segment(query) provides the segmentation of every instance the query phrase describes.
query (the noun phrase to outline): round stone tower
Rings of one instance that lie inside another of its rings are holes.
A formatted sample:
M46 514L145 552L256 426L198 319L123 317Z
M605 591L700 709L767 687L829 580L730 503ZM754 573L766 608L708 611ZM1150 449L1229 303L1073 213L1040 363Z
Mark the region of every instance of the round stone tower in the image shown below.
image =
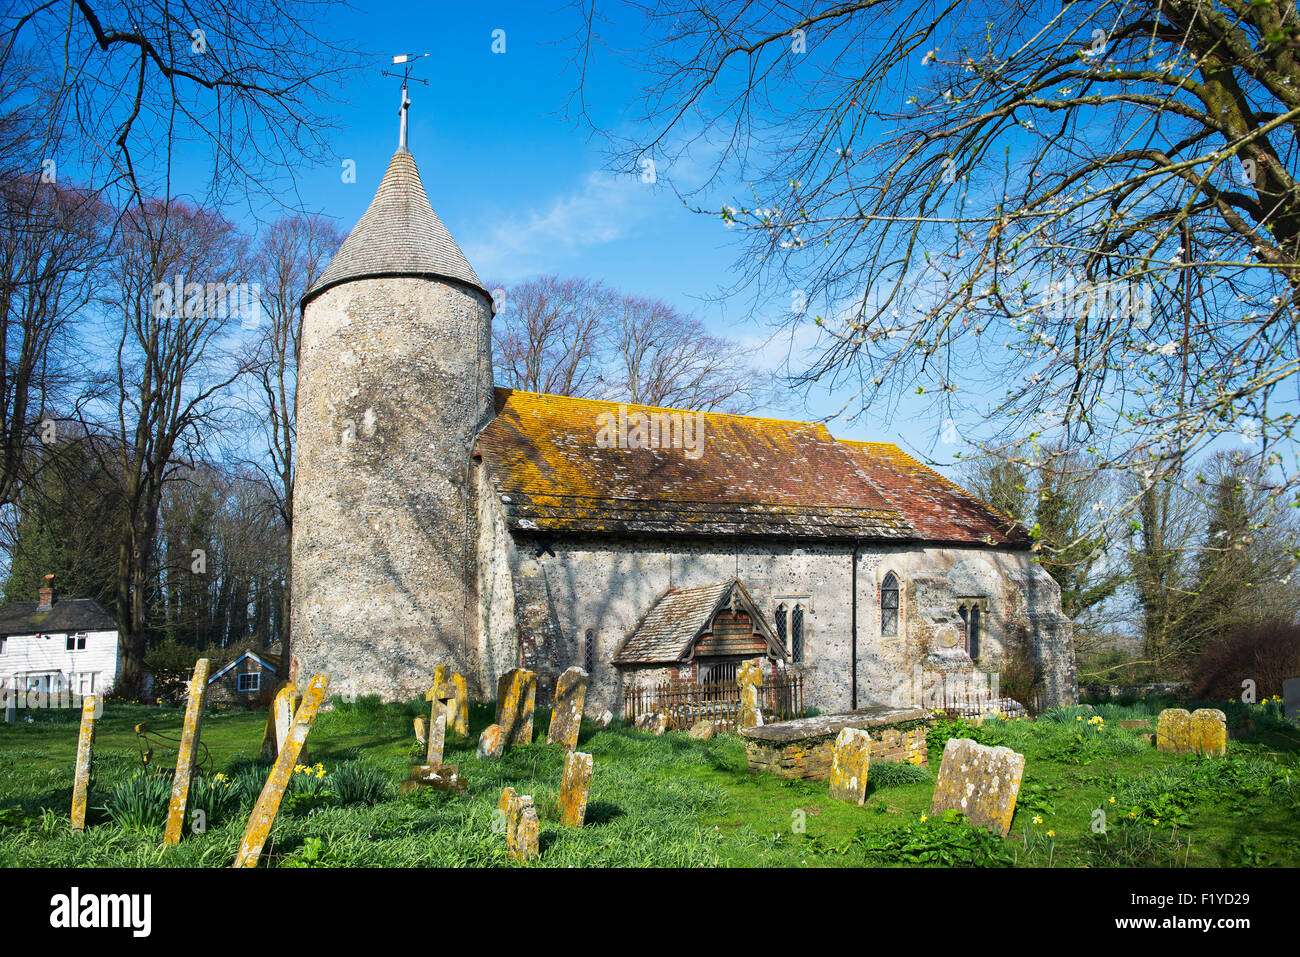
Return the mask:
M416 697L429 689L436 664L472 675L478 613L475 504L470 471L471 440L493 413L491 353L492 299L427 200L414 158L405 145L405 90L401 140L372 202L320 278L305 295L298 379L296 468L292 546L292 652L300 682L321 671L330 674L332 694L379 694L386 700Z

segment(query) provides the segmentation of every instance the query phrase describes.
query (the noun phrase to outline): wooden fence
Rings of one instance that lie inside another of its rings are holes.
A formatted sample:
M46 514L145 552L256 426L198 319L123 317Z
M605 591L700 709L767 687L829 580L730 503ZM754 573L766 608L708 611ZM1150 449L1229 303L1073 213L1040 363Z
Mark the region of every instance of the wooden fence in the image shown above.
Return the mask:
M738 683L731 681L701 682L684 679L664 681L657 685L624 688L624 718L630 725L640 715L659 713L668 715L670 728L686 730L699 721L708 720L723 723L734 731L740 705L740 691ZM759 690L759 702L765 723L798 718L804 710L804 675L794 672L775 676L765 675Z

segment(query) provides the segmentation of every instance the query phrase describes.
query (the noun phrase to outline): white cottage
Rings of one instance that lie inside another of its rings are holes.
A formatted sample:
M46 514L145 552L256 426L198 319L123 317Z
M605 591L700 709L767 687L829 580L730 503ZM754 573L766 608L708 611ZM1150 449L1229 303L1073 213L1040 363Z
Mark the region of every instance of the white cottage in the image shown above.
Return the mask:
M12 603L0 606L0 687L23 693L69 693L76 695L106 692L112 688L120 670L120 645L118 628L113 618L93 599L56 599L51 575L47 575L37 601Z

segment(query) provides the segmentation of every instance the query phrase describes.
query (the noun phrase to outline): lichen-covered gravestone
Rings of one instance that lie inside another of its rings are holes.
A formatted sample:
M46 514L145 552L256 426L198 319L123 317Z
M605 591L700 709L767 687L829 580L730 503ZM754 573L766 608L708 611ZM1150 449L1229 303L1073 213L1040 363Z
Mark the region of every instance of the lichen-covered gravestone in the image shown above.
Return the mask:
M274 760L287 737L295 712L301 701L301 696L293 682L285 682L277 691L268 714L262 747L262 757Z
M1289 720L1297 720L1300 716L1300 677L1292 677L1283 681L1284 716Z
M196 754L200 738L204 704L210 668L210 660L204 658L197 660L190 684L187 703L164 836L164 843L171 845L179 843L182 832Z
M531 743L533 736L533 724L537 679L534 672L519 668L514 668L501 675L498 680L497 710L496 723L502 729L505 746L517 746Z
M560 794L560 804L561 820L565 826L579 828L583 826L588 803L590 784L593 772L593 760L592 755L578 752L570 752L566 756Z
M872 741L867 731L851 728L844 728L839 732L834 743L831 772L829 780L829 797L850 802L860 806L865 803Z
M738 720L738 727L742 729L761 726L763 722L759 699L759 691L762 681L762 673L761 664L756 660L746 660L738 670L737 677L740 693L740 702Z
M1006 747L986 747L972 739L949 739L945 747L931 806L931 814L936 815L951 809L963 812L972 824L985 827L1004 838L1009 833L1025 765L1024 756Z
M308 685L300 707L296 711L291 729L251 813L232 868L250 868L255 866L270 832L290 779L313 722L325 697L330 679L328 675L322 674L314 677Z
M1227 733L1226 716L1222 710L1204 708L1194 711L1191 715L1192 748L1196 753L1214 756L1223 756L1226 752Z
M99 697L95 695L87 695L82 698L81 722L76 760L71 818L71 827L75 832L84 830L87 809L88 787L91 769L96 713L96 707Z
M447 732L462 737L468 736L468 703L466 679L460 673L455 673L449 678L440 691L447 710Z
M502 756L504 748L504 736L503 729L498 725L494 724L487 727L480 736L477 751L479 759L496 759Z
M528 795L516 795L512 789L507 789L510 793L506 810L507 817L506 822L507 853L511 860L522 862L538 857L540 833L539 819L532 797ZM506 795L503 791L502 801L507 802Z
M426 764L433 766L442 765L444 756L447 720L446 712L441 707L441 702L435 701L434 709L435 714L431 720L427 733L426 756Z
M423 746L427 745L427 726L426 719L421 716L417 716L413 720L414 733L419 745Z
M1191 714L1185 709L1163 709L1157 718L1156 745L1159 750L1174 752L1186 752L1191 750Z
M555 699L547 739L549 744L559 744L571 752L577 745L589 680L587 672L577 667L571 667L564 672L557 681Z

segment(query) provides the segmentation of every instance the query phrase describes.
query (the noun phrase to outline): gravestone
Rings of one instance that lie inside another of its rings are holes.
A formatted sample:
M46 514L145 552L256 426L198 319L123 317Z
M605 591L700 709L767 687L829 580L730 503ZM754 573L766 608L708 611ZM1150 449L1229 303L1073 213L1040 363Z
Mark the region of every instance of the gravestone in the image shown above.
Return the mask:
M843 728L837 736L834 745L831 772L829 780L829 797L845 801L862 806L866 796L872 739L866 731L852 728Z
M508 831L510 816L510 809L517 796L515 789L511 787L505 787L499 799L497 809L503 816L506 830Z
M81 721L75 767L73 796L71 812L71 828L75 831L84 831L87 807L88 786L91 772L95 725L96 695L87 695L82 698Z
M462 794L467 790L468 782L459 777L458 765L416 765L411 767L408 779L399 785L399 791L403 793L422 787Z
M579 828L583 826L588 803L590 785L593 772L593 759L591 755L579 752L571 752L566 755L559 800L562 823L566 826Z
M501 675L498 680L496 724L502 729L505 746L517 746L531 743L533 735L533 720L537 682L536 673L520 668L514 668Z
M414 732L418 743L422 746L426 745L428 740L426 719L421 716L418 716L413 719Z
M1202 708L1195 711L1190 716L1192 749L1195 753L1214 756L1223 756L1226 752L1227 730L1226 725L1226 715L1219 709Z
M668 716L661 713L650 713L637 716L634 720L633 727L638 730L648 731L657 736L664 734L667 729Z
M314 720L324 699L330 679L328 675L320 674L312 679L295 714L291 729L251 813L232 867L250 868L255 866L270 832L291 776Z
M1300 719L1300 677L1294 677L1283 680L1283 696L1284 716L1289 720L1294 721Z
M539 856L540 826L538 815L531 795L517 796L511 801L507 821L507 853L510 859L519 862L526 862Z
M503 755L505 741L503 729L498 725L494 724L487 727L480 736L477 751L479 759L494 759L499 758Z
M301 696L293 682L285 682L277 691L268 714L266 729L264 735L262 750L263 757L274 760L287 738L294 714L301 701Z
M447 716L441 701L435 701L434 706L435 714L431 721L427 734L426 757L426 764L435 766L442 764L444 755L447 720Z
M564 672L557 681L554 706L547 737L548 743L561 745L570 751L576 748L589 680L587 673L582 668L572 667Z
M1174 752L1187 752L1192 750L1191 715L1186 709L1163 709L1157 718L1156 745L1158 750Z
M210 668L210 659L202 658L196 662L190 685L182 732L163 842L172 846L179 843L184 824L194 767L194 762L200 738L204 704Z
M596 725L603 729L608 728L613 721L614 717L611 711L606 708L595 720Z
M457 672L435 686L436 696L443 702L447 715L447 733L463 737L468 736L468 707L467 686L465 678Z
M987 747L968 739L952 738L946 743L931 806L931 815L938 815L947 810L953 809L963 812L972 824L985 827L1004 838L1009 833L1025 765L1024 756L1006 747Z
M740 704L737 724L739 729L751 728L761 726L763 722L759 701L759 690L762 680L762 668L758 660L747 660L738 668L737 681L740 691Z

